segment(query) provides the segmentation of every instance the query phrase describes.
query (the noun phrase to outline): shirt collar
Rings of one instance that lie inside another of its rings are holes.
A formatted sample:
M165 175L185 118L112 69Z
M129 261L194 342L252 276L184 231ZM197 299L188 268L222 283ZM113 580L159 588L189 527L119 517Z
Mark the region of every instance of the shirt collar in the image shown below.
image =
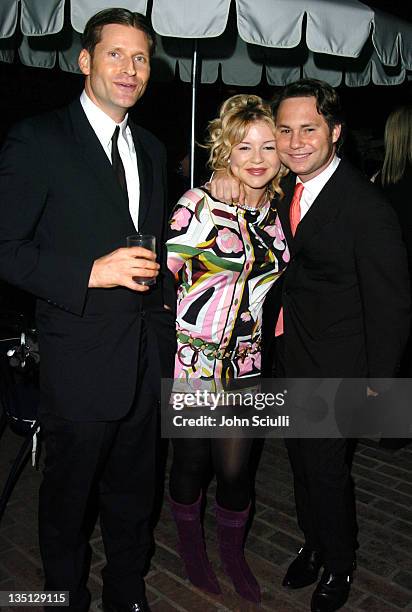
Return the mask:
M340 158L335 154L335 155L330 163L320 174L313 178L305 182L303 182L296 176L296 183L303 183L306 192L306 193L310 195L312 201L317 197L325 185L337 168L340 162Z
M126 130L128 121L128 113L120 124L117 123L103 111L90 99L85 90L84 89L80 97L80 101L87 118L103 147L111 147L111 140L115 129L117 125L120 127L120 131L127 142Z

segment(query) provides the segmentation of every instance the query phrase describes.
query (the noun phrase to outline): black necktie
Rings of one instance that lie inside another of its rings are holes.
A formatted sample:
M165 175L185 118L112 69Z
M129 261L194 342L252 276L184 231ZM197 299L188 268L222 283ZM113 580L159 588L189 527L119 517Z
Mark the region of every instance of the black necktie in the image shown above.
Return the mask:
M122 160L119 153L118 144L118 140L120 129L117 125L112 137L112 146L111 151L112 163L113 169L118 180L120 185L127 195L127 186L125 172Z

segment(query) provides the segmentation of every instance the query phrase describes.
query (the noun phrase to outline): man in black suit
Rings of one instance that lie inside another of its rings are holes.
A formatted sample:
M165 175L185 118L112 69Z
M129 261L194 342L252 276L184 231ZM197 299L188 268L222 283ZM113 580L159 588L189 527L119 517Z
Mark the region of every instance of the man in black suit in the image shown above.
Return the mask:
M373 395L382 387L379 379L395 376L409 325L408 277L405 253L396 219L388 204L369 181L336 154L342 131L342 118L338 95L328 84L314 80L303 80L283 88L274 105L277 129L276 139L279 156L294 174L285 186L285 197L279 204L278 210L291 252L291 260L284 278L282 295L284 335L279 337L277 354L284 374L290 377L327 377L364 378L369 380L369 387L363 393ZM290 588L299 588L315 582L323 565L324 571L312 597L312 611L327 612L343 607L348 596L355 558L355 516L349 467L347 463L347 440L338 439L287 439L286 443L293 471L298 522L304 534L305 544L287 571L283 584ZM293 236L293 192L302 187L299 222Z
M395 376L409 325L409 291L406 259L398 225L392 210L373 185L336 154L342 135L343 120L337 93L326 83L308 79L293 83L282 89L274 103L277 148L280 159L291 171L283 186L285 196L278 204L278 211L290 249L291 258L282 283L282 310L276 328L277 375L293 378L362 378L370 380L363 390L365 400L381 389L380 379ZM331 612L342 607L348 598L355 559L356 526L352 486L347 459L347 439L286 439L293 474L298 523L304 534L305 544L289 567L283 582L284 586L295 589L317 582L320 568L325 570L312 596L311 608L313 612ZM239 190L222 181L219 190L237 198ZM222 198L215 185L215 195ZM276 326L272 314L272 329Z
M173 280L168 276L163 248L166 210L164 148L154 136L128 119L127 112L145 92L150 73L150 60L155 44L155 34L144 16L122 9L107 9L92 17L86 26L78 65L85 76L85 88L80 98L66 108L21 122L11 130L2 150L0 160L0 277L36 295L41 358L41 422L46 452L44 475L40 493L39 530L46 590L69 590L71 610L86 611L91 599L86 587L90 554L88 526L97 499L107 563L103 571L103 608L110 611L147 610L143 574L151 541L149 522L154 493L157 394L161 375L171 375L174 353ZM138 231L156 236L158 264L153 253L141 247L125 248L126 237ZM136 276L157 281L151 287L137 283Z

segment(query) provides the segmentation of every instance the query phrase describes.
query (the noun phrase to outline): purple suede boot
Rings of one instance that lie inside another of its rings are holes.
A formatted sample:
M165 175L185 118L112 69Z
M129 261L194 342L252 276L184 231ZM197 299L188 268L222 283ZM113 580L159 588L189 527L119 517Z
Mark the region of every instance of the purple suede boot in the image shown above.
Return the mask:
M220 507L216 503L217 531L218 535L219 551L225 573L230 577L238 594L249 601L256 603L261 602L261 591L258 583L247 563L244 554L243 547L246 524L249 516L250 508L250 504L244 511L238 512L225 509Z
M191 583L197 587L205 591L216 594L220 594L221 590L216 576L212 568L207 556L200 517L201 501L201 494L199 498L194 504L179 504L169 497L169 501L173 518L176 524L179 540L178 551L185 565L187 575Z

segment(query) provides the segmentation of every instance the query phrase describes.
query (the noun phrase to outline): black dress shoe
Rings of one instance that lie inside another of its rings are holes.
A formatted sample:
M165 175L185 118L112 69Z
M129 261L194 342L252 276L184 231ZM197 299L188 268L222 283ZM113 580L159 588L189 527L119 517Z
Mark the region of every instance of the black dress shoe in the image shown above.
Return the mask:
M299 589L314 583L318 580L319 571L322 565L321 557L319 552L303 547L302 546L295 560L291 563L283 580L282 585L285 587L292 589Z
M113 601L106 598L102 598L102 608L104 612L151 612L145 596L142 596L137 600L133 602L128 602L124 603L118 602Z
M349 595L352 578L351 574L334 574L325 570L312 596L311 605L311 612L333 612L343 607L347 600Z

